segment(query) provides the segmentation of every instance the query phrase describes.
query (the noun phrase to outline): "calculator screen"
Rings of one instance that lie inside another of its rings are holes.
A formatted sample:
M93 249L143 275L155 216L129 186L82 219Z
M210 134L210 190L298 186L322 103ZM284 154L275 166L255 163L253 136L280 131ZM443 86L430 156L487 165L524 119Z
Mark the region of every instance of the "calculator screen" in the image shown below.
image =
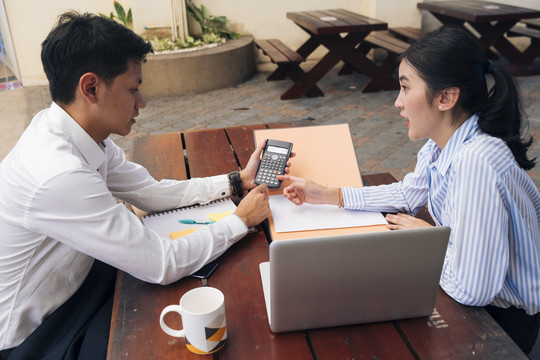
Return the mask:
M267 151L277 153L283 154L287 154L288 150L285 148L278 147L272 146L268 146Z

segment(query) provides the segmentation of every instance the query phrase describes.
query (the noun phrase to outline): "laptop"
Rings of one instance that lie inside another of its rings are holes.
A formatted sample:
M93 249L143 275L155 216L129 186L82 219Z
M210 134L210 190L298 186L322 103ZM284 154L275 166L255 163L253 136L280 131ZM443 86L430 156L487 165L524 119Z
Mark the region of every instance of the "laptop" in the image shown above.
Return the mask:
M275 241L270 244L269 262L261 263L260 270L270 329L274 332L281 332L419 317L431 315L433 311L450 232L450 227L433 227L427 228L387 231L313 238Z

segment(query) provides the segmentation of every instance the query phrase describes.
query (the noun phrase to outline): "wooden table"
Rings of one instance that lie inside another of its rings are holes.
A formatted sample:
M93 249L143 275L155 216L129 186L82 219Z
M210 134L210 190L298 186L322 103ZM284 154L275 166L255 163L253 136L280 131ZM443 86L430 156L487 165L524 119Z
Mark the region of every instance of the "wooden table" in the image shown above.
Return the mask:
M277 334L270 333L258 265L268 259L268 241L263 226L259 226L256 233L252 233L229 249L219 260L219 266L207 284L218 288L224 293L229 337L229 343L215 355L202 356L189 353L182 339L176 339L164 334L159 325L159 314L166 305L177 303L182 295L190 289L203 285L200 280L189 277L167 286L154 285L143 282L119 271L115 295L108 353L108 359L280 359L353 359L526 359L520 350L483 309L459 305L440 290L436 302L436 310L432 316L415 319ZM157 179L166 178L184 179L190 176L208 176L228 172L245 166L254 147L253 130L271 127L286 127L292 124L275 124L142 136L134 139L133 160L147 167ZM396 181L389 173L363 176L365 184L380 184ZM180 322L179 318L172 317L166 321L175 327L174 321Z
M524 56L522 52L513 45L504 35L520 20L540 17L540 10L529 9L515 6L484 1L435 1L433 2L419 2L416 6L420 9L428 11L444 24L453 24L462 26L467 23L480 34L478 40L481 48L487 56L493 57L490 48L494 48L511 63L511 70L516 75L530 75L539 73L532 63L531 59Z
M342 9L333 10L296 12L288 12L286 16L310 35L309 39L295 51L306 59L321 45L327 48L328 52L299 80L282 95L282 99L293 99L301 97L310 89L340 61L344 61L355 69L367 75L370 79L369 83L364 87L364 91L392 90L396 89L396 83L390 80L381 69L356 48L370 32L388 29L387 23ZM272 79L285 78L279 69L271 75Z

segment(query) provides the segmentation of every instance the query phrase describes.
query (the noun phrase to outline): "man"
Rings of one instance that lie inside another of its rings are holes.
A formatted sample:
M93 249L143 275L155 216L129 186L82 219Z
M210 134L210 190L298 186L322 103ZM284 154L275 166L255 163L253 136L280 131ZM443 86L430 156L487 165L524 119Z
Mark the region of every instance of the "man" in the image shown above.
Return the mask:
M89 14L66 13L60 16L58 23L42 44L42 60L50 85L53 104L36 115L14 148L0 164L0 351L0 358L18 359L29 358L84 358L97 359L105 357L112 304L115 269L120 269L142 280L154 283L168 284L194 272L218 256L247 233L248 227L257 225L269 215L267 185L255 187L254 178L263 144L253 153L246 169L226 175L184 181L154 180L143 167L127 161L122 150L108 138L110 134L128 135L140 110L147 105L139 90L142 79L141 65L152 47L130 30L108 19ZM159 211L245 193L243 189L253 189L240 203L234 214L183 238L173 241L161 237L148 229L116 199L120 199L147 211Z

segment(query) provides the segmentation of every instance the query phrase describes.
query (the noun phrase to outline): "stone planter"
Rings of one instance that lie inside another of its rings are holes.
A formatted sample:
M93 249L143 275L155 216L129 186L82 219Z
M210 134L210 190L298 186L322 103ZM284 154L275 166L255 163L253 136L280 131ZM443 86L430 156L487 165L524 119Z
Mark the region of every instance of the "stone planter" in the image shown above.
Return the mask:
M228 41L224 44L211 48L187 52L166 54L148 54L146 63L142 65L143 79L141 90L143 96L148 97L169 96L199 93L235 85L248 79L255 73L255 55L253 37L249 36L244 36L237 39Z

